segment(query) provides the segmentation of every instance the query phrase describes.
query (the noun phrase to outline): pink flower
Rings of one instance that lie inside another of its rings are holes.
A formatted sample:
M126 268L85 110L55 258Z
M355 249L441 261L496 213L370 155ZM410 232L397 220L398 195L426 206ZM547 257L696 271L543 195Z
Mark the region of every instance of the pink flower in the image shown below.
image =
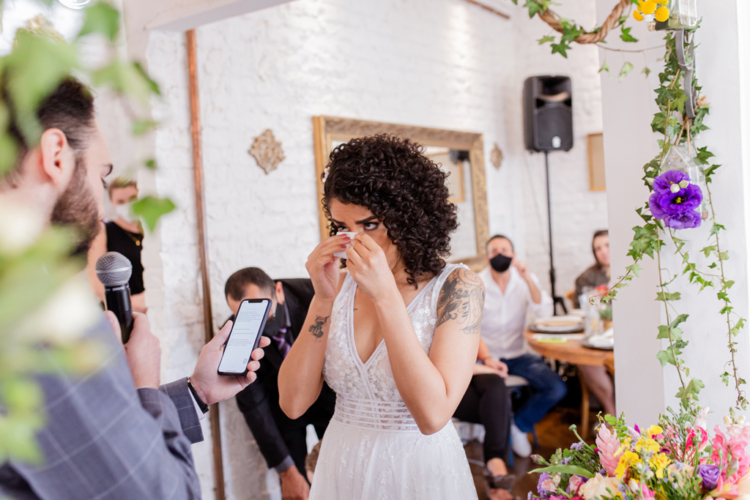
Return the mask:
M569 488L568 492L573 495L577 495L580 488L586 481L583 477L576 475L570 477L568 489Z
M612 435L610 431L606 426L602 425L599 430L596 442L601 463L605 470L609 476L614 476L618 464L619 458L622 452L618 453L621 445L617 437Z

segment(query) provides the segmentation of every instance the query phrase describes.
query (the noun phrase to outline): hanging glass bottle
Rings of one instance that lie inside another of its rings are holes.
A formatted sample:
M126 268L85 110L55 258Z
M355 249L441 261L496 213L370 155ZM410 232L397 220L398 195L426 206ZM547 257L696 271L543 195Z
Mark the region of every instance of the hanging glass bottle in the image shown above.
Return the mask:
M703 220L707 219L709 206L704 167L695 161L695 156L690 154L690 152L686 146L671 146L669 150L665 156L660 168L660 175L671 170L678 170L687 174L691 183L696 185L701 189L702 197L701 205L697 209Z

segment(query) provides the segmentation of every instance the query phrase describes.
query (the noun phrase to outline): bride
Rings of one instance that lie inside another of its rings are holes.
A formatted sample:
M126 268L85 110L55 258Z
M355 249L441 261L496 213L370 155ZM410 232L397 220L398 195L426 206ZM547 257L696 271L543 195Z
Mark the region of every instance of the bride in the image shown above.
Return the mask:
M279 372L280 407L293 420L303 415L319 395L324 379L337 394L336 411L323 439L309 498L322 500L381 499L460 499L477 498L467 459L451 418L468 386L477 355L484 294L482 281L464 265L446 264L451 232L457 228L455 205L449 204L444 172L421 153L421 147L409 141L385 135L350 140L333 150L324 178L324 207L332 225L332 232L357 232L353 238L337 234L317 245L306 265L316 292L303 327ZM339 272L340 260L333 253L346 251L346 273Z

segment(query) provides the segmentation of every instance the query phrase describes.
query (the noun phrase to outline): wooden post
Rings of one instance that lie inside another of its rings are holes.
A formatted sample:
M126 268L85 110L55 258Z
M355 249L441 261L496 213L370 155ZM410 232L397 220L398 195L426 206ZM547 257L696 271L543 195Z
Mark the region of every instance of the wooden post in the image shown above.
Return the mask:
M204 205L204 199L201 130L196 44L195 29L186 32L187 36L190 99L195 191L195 200L197 221L199 256L202 280L204 323L204 339L206 343L213 339L213 322L208 263L208 244ZM219 407L217 403L210 407L209 416L212 436L214 469L215 493L216 500L225 500L224 480Z

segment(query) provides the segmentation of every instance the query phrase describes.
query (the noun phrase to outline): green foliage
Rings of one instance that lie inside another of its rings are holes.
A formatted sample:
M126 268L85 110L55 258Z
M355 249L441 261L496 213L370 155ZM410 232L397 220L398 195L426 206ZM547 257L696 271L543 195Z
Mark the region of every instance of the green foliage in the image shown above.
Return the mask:
M622 81L634 68L633 64L629 62L626 61L623 65L618 76L619 80Z
M132 205L132 210L134 214L141 217L150 231L154 230L160 217L174 210L175 206L171 200L167 199L162 199L150 196L148 196L139 200Z
M100 2L93 5L85 11L85 17L83 25L78 35L80 37L93 33L99 33L105 36L112 42L116 41L119 29L119 12L112 6L104 2Z

